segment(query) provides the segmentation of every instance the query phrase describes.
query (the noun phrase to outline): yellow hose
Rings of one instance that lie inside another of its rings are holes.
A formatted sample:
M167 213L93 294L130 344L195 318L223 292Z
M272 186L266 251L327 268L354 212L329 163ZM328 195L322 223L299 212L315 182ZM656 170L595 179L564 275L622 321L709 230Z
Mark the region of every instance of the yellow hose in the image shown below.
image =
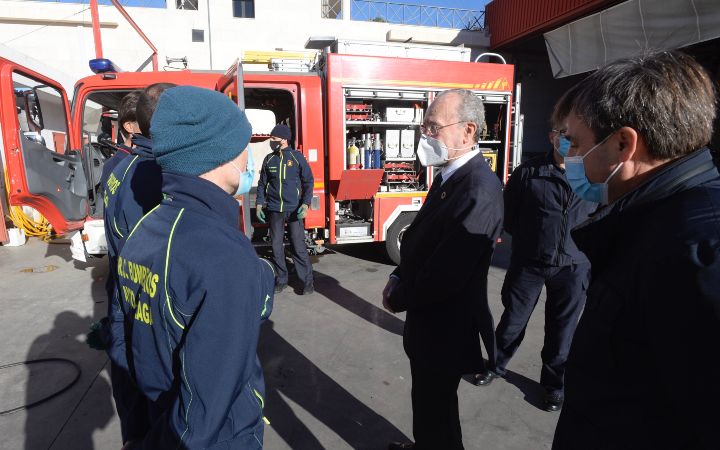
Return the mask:
M20 206L9 206L9 210L7 216L16 227L25 231L26 236L31 237L37 237L45 241L52 239L52 226L44 216L40 215L40 221L36 221L32 218L28 216ZM9 180L6 169L4 177L6 192L10 192ZM8 199L8 205L10 205L9 198Z

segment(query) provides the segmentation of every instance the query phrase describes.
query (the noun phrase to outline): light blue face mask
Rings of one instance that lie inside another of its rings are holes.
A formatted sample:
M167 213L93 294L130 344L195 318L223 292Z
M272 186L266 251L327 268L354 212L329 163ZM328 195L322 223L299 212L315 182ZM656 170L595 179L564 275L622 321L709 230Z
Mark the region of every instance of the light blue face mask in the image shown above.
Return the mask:
M232 161L231 163L240 173L240 179L237 191L236 191L235 195L243 195L249 192L251 188L254 177L254 163L251 149L247 148L245 151L249 152L248 157L246 169L243 173Z
M564 159L568 155L571 144L569 140L564 137L565 136L560 135L559 138L559 145L556 149L556 150Z
M564 157L566 177L573 191L584 200L605 205L609 203L608 194L608 182L619 170L623 166L623 161L615 168L603 183L593 183L588 180L583 161L589 154L605 142L613 134L610 134L582 156ZM568 150L570 146L570 141L564 136L560 136L560 148L566 147Z

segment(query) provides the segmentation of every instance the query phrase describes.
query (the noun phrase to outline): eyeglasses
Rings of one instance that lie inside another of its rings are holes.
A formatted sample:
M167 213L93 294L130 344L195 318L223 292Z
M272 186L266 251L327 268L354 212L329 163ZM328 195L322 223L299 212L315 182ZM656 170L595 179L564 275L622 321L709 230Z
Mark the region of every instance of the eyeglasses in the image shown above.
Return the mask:
M553 128L551 131L552 133L560 135L564 135L567 133L567 129L557 129Z
M427 135L434 136L438 134L439 130L450 126L468 122L466 121L461 121L453 123L439 126L434 124L428 125L423 124L419 127L422 134Z

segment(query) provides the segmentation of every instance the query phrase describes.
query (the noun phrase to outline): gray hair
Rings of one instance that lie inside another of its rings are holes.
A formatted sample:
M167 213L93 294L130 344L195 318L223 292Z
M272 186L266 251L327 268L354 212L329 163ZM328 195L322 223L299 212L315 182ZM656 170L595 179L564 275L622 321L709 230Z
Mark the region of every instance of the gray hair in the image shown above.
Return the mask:
M436 97L435 101L449 94L454 94L460 97L459 107L457 113L459 121L466 122L473 122L476 126L476 130L474 138L477 143L480 139L485 119L485 114L484 105L481 99L472 92L466 89L451 89L440 92Z
M596 142L623 127L629 127L637 131L645 141L650 155L657 160L674 159L707 145L712 136L713 124L716 114L716 96L713 84L705 70L689 55L675 51L667 51L634 58L618 60L600 69L570 89L556 104L552 119L557 120L574 113L594 134Z

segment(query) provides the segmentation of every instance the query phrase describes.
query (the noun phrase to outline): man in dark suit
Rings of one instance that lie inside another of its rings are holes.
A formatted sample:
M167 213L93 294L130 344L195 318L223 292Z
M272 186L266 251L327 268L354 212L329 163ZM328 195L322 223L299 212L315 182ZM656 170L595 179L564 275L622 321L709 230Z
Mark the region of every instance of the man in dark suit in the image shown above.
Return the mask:
M572 231L572 238L592 264L592 277L587 293L586 306L574 335L566 367L565 401L554 436L553 450L675 450L715 450L719 448L718 405L720 401L720 239L720 175L706 146L712 137L717 101L714 79L690 56L675 50L617 60L593 73L568 91L555 106L555 117L566 117L567 134L559 139L569 141L570 149L565 161L567 178L575 193L602 206L590 219Z
M495 347L492 316L488 307L487 290L487 276L494 245L501 232L503 217L502 187L497 177L489 168L477 147L480 126L484 121L484 109L482 101L467 90L451 90L441 93L429 107L421 129L422 133L417 156L423 165L440 167L423 206L403 237L400 264L391 276L383 292L383 306L393 313L407 311L404 333L404 347L410 361L412 380L413 432L416 443L391 443L388 449L439 449L454 450L463 448L458 408L457 391L462 374L485 372L479 337L481 333L490 359L494 359Z

